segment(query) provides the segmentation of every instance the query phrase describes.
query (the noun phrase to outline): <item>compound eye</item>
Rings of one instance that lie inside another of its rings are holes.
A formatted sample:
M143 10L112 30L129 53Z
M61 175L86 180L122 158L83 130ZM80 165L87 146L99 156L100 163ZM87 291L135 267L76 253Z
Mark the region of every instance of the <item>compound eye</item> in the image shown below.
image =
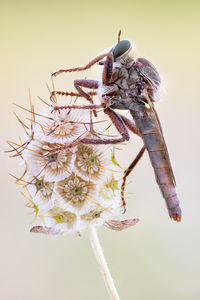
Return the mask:
M113 51L113 53L114 59L115 59L121 56L127 51L130 49L131 45L131 43L127 40L122 40L124 41L120 41L115 47Z

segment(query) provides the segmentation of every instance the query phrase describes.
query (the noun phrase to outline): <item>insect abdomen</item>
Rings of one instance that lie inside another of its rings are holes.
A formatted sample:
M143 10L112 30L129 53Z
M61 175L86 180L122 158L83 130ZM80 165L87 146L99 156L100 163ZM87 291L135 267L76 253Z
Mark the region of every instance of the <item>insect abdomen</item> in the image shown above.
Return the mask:
M136 105L130 112L134 119L142 137L146 148L149 154L150 159L155 173L156 180L159 186L163 196L166 202L167 207L171 218L177 221L181 221L181 210L179 206L179 201L176 193L175 186L175 182L171 165L165 143L160 126L159 122L155 113L153 109L148 108L144 105Z

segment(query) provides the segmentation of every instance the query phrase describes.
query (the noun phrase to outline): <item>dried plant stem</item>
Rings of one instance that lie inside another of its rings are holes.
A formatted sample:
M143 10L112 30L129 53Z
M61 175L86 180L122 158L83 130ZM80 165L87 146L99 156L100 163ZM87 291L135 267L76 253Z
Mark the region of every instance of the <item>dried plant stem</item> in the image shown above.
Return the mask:
M94 226L90 226L89 228L89 232L90 242L92 246L93 251L97 261L104 280L106 286L111 299L112 300L120 300L120 299L115 286L109 270L104 256L103 251L98 238L96 230Z

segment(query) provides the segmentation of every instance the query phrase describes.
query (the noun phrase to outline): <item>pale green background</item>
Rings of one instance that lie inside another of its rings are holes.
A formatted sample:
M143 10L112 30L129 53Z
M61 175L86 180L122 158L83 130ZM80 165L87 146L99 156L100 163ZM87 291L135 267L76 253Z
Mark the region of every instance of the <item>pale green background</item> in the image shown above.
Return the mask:
M200 239L199 235L200 223L200 203L199 190L200 186L199 131L200 85L199 81L200 43L199 37L200 23L200 1L92 1L42 1L9 1L1 4L0 10L1 50L0 60L1 72L1 172L1 194L0 299L5 300L65 299L70 300L109 299L106 292L86 235L81 238L75 235L71 235L55 239L29 233L31 218L27 213L28 209L24 207L24 200L8 172L18 173L18 162L14 159L10 159L2 152L7 148L6 139L16 140L23 132L10 111L15 110L22 116L28 116L13 106L13 102L28 107L28 88L31 88L32 97L38 103L35 96L39 95L47 99L48 93L44 83L50 83L50 74L59 68L83 65L105 48L116 43L118 29L122 29L122 37L132 40L137 46L137 55L145 57L158 66L168 86L168 91L161 102L156 105L163 127L177 180L177 191L179 195L183 212L183 220L179 225L169 219L164 201L156 184L154 176L147 154L131 176L132 183L127 187L127 191L134 193L129 196L127 217L140 217L140 222L136 227L120 233L100 229L100 238L113 276L122 300L195 300L200 299ZM126 167L142 144L136 136L125 149L121 160ZM76 74L77 77L64 75L56 79L56 85L72 89L72 79L85 75ZM96 78L96 70L89 72L91 78Z

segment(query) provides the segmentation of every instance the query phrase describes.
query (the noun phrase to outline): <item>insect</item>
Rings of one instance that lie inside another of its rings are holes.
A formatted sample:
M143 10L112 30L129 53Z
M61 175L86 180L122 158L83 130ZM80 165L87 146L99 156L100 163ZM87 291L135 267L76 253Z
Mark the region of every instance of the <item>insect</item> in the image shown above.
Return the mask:
M126 40L120 40L121 30L118 35L118 43L114 46L106 53L98 56L91 61L84 67L78 67L70 69L62 69L52 74L52 76L56 76L62 73L67 72L83 71L90 68L97 63L103 66L101 81L82 79L74 80L74 85L79 94L87 99L92 104L83 106L75 105L71 107L79 109L90 109L95 110L103 107L105 115L106 113L122 137L118 138L100 139L90 139L84 138L75 142L72 146L77 143L94 144L116 144L130 139L128 129L142 138L144 145L136 157L128 168L124 173L122 188L121 192L123 204L125 208L124 191L126 179L142 156L146 148L155 173L155 177L167 206L170 217L174 220L179 222L181 219L181 211L175 188L175 180L160 122L154 106L156 95L161 83L160 75L154 66L149 61L144 58L135 59L134 54L133 47L130 41ZM85 92L83 88L95 90L101 101L100 105L95 105L90 94ZM115 109L128 110L132 116L132 120L116 112ZM54 91L54 94L62 92ZM55 110L61 107L54 107Z

